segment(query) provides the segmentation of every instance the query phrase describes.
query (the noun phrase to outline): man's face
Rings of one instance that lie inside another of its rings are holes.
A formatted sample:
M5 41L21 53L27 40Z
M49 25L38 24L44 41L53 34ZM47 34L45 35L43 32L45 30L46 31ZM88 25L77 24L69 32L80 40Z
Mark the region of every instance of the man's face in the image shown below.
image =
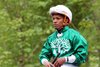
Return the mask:
M53 24L54 26L57 30L61 30L63 27L64 17L63 16L58 14L53 14L55 15L52 15L53 20Z

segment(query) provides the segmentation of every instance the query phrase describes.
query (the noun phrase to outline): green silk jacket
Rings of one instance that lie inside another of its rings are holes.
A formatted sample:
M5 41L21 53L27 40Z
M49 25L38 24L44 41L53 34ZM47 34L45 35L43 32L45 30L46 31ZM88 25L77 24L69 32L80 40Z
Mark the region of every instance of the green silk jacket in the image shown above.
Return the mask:
M46 42L45 42L43 47L39 56L40 61L40 63L42 59L47 59L48 61L52 58L50 57L56 57L58 52L58 47L60 47L60 56L58 57L67 57L73 55L77 58L76 59L73 63L70 64L74 64L78 65L83 62L85 62L88 54L88 47L87 42L83 36L77 31L68 27L69 26L67 26L62 29L64 30L62 30L60 35L62 36L56 36L59 34L58 31L56 31L47 38Z

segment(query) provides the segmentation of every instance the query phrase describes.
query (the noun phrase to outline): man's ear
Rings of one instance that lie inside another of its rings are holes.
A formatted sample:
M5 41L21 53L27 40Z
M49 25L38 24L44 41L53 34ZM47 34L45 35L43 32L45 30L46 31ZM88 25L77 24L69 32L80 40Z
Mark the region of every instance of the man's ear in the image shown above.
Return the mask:
M63 25L65 26L69 24L69 20L68 19L64 19Z

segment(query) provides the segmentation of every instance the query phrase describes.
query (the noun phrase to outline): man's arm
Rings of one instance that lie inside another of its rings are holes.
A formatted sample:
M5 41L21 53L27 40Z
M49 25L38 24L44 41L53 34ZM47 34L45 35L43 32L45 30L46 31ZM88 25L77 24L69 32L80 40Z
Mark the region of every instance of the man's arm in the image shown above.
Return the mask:
M78 34L74 37L73 42L74 51L75 51L73 55L77 58L76 59L73 63L80 63L78 64L85 62L88 54L88 46L87 42L83 36L79 34Z
M44 45L39 56L40 62L46 67L50 67L51 64L53 67L55 66L50 62L49 61L52 56L50 45L49 46L48 39L44 44Z

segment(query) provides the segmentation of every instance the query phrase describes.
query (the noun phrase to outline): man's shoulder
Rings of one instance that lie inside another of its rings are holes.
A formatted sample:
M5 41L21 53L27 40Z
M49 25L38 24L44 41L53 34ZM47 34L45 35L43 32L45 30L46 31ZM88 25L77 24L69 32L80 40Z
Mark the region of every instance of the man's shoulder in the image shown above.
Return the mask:
M74 29L70 29L69 32L70 30L71 34L75 36L76 37L77 37L85 42L86 42L86 40L80 32Z
M48 36L48 39L55 38L56 36L56 31L52 33Z
M68 32L72 34L78 34L79 35L80 34L78 30L71 28L69 28Z

